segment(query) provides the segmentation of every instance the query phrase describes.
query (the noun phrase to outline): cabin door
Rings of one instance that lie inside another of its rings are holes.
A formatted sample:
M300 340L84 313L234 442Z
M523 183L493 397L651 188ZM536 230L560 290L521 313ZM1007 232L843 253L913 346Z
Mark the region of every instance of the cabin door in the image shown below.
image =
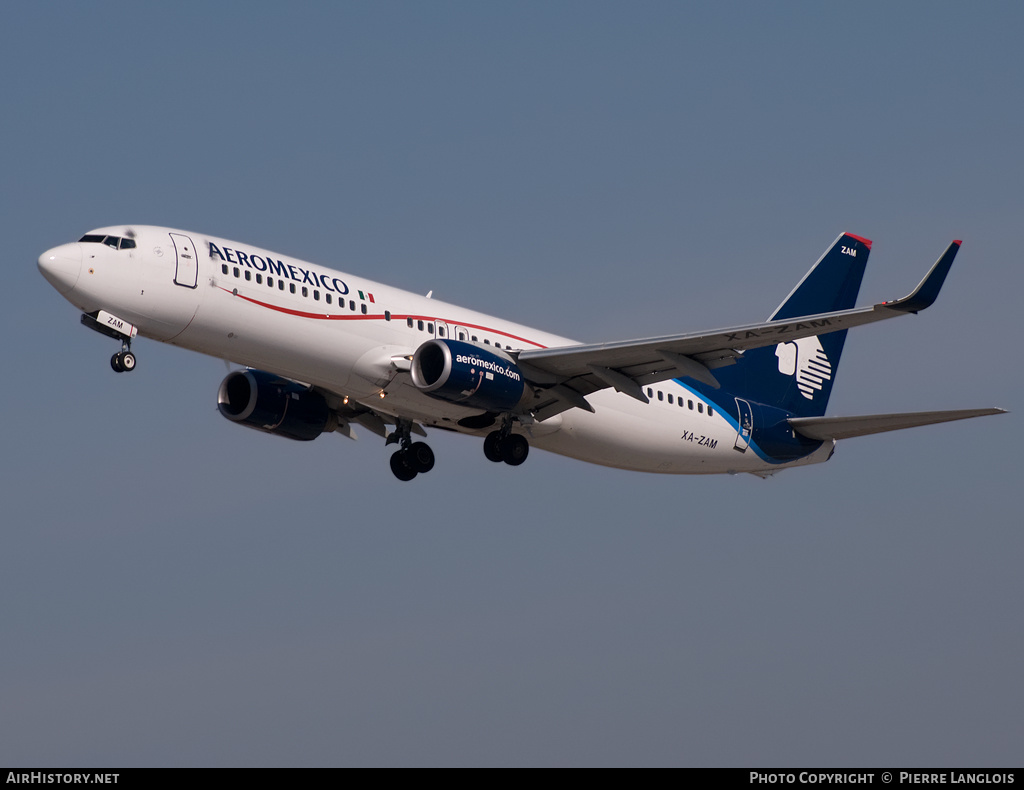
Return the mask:
M190 238L181 234L169 233L175 248L176 258L176 266L174 280L175 284L193 289L197 287L198 277L198 257L195 246Z

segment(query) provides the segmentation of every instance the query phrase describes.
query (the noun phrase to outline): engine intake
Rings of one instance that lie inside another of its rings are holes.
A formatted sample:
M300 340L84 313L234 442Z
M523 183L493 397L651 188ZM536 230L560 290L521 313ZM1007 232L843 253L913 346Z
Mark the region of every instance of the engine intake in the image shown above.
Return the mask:
M485 348L475 344L447 339L432 339L422 344L414 354L411 367L411 376L415 386L428 395L446 401L495 412L509 411L521 400L525 386L522 374L512 358L498 349Z
M222 381L218 393L218 410L229 420L269 433L301 441L308 441L316 438L326 430L334 430L334 417L322 395L296 382L264 371L245 370L232 372Z

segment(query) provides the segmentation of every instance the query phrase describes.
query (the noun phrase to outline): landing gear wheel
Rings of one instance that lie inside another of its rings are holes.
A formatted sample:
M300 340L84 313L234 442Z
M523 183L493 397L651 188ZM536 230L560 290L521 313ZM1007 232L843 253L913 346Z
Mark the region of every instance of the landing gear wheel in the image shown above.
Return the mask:
M409 466L405 452L400 450L391 455L390 462L391 469L396 478L403 482L410 481L416 476L417 472Z
M502 460L507 464L513 466L517 466L523 463L526 459L529 452L529 446L528 441L524 437L517 434L510 434L501 441L500 445Z
M386 437L386 445L398 443L401 447L389 458L392 471L398 480L407 481L412 480L417 474L430 472L433 468L435 463L435 457L431 448L425 442L412 442L411 435L414 425L410 420L399 419L396 424L396 429Z
M501 435L499 431L492 431L485 439L483 449L486 458L493 462L501 462L503 458L501 451Z
M130 351L122 350L111 357L110 363L113 370L119 373L133 371L136 365L136 359Z
M434 467L435 459L432 449L425 442L415 442L407 450L401 451L405 456L405 464L416 473L425 473L430 471Z

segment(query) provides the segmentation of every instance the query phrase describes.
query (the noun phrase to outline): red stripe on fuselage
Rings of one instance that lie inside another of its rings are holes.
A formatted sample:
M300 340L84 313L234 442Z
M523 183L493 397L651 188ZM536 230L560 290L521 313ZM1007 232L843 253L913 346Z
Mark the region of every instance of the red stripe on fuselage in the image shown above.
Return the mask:
M331 314L306 312L271 304L249 297L228 289L218 286L222 290L246 301L268 309L294 316L317 320L342 321L371 320L385 320L384 314ZM540 348L547 348L544 345L494 328L431 316L411 314L391 314L391 320L422 320L454 325L467 328L472 328L499 335Z

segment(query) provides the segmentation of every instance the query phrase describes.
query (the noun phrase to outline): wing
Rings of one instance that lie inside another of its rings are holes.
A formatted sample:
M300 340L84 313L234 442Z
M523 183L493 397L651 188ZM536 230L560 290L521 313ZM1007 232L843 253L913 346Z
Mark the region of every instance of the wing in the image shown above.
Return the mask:
M695 333L611 343L581 345L522 351L517 356L518 365L530 382L542 390L532 407L536 419L543 420L573 407L594 411L585 396L609 386L646 403L643 385L680 377L688 377L715 388L719 386L712 370L735 362L745 350L784 343L864 325L925 309L934 303L962 242L953 241L912 293L904 298L867 307Z

